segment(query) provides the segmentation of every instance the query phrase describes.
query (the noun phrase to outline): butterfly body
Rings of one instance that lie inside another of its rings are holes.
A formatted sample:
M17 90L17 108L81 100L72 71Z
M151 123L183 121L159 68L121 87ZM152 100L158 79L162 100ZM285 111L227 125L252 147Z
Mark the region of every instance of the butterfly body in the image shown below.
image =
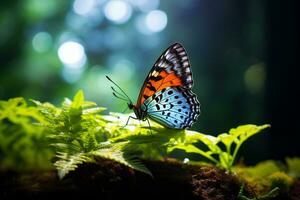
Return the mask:
M147 118L148 112L147 114L147 109L143 110L145 109L142 109L142 107L137 107L139 106L134 105L131 103L128 104L129 109L132 109L134 112L137 118L137 119L145 121Z
M128 103L128 107L134 111L137 119L141 120L145 120L149 118L169 128L180 129L190 128L200 114L200 104L195 94L191 90L193 83L192 75L186 51L180 43L175 43L168 48L159 58L153 66L142 87L136 104Z

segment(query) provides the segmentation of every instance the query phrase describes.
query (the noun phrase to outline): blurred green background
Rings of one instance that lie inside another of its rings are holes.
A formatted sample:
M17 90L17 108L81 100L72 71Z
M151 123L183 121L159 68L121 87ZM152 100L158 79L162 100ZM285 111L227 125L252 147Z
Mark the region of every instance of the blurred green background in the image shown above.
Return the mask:
M297 78L294 72L299 61L297 61L295 40L299 40L295 32L296 16L296 6L290 4L285 7L275 1L247 0L249 1L231 0L214 2L201 0L168 1L158 0L71 0L67 1L51 0L25 0L21 1L11 0L0 4L0 100L18 96L59 104L64 97L72 97L78 89L83 89L87 99L96 102L114 112L122 112L127 105L112 96L109 83L104 76L108 75L114 80L135 100L145 78L158 56L170 45L175 42L182 42L188 53L192 66L194 81L193 91L197 94L202 106L202 114L192 129L209 134L216 135L238 125L250 123L257 124L271 123L272 127L267 133L256 136L245 145L242 153L250 164L265 159L273 158L280 159L298 154L298 132L295 126L297 118L292 117L299 102L296 95Z

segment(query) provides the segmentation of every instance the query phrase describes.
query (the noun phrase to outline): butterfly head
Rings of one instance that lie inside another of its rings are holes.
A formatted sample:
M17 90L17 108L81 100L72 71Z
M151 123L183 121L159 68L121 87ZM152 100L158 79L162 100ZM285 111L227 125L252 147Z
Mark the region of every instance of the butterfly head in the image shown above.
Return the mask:
M130 102L129 104L128 102L128 108L131 110L133 110L137 118L141 120L145 120L147 116L147 112L139 107L135 105Z
M145 120L147 116L147 111L143 110L140 106L134 105L131 100L121 87L112 80L107 76L106 77L107 79L116 86L119 90L118 92L114 87L111 87L113 91L113 94L115 97L124 101L127 101L128 108L131 110L133 110L137 118L141 120Z
M128 102L130 103L127 103L128 107L130 110L134 109L135 106L134 106L132 102Z

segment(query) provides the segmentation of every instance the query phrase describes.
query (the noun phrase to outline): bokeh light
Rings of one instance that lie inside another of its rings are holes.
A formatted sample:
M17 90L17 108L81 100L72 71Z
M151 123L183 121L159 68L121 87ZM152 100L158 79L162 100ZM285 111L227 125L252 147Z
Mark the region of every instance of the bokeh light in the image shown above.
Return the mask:
M149 12L146 17L145 21L146 25L150 31L155 32L159 32L163 30L167 25L167 17L166 13L160 10L154 10L150 12Z
M107 19L117 24L121 24L127 22L131 16L132 12L132 9L130 5L126 1L116 0L111 0L113 1L108 1L106 5L104 7L104 13Z
M250 92L254 94L260 92L264 89L265 81L265 67L264 63L256 63L258 64L251 65L247 70L245 73L244 79L246 87L249 91Z
M75 0L73 5L73 9L76 14L82 15L86 15L93 10L93 9L96 4L96 0Z
M60 59L64 64L69 66L73 68L80 68L85 64L86 58L84 47L79 43L74 41L67 41L62 44L61 45L58 50L58 55Z
M46 52L51 48L52 44L52 37L49 33L45 32L37 32L39 33L35 34L32 40L32 45L34 50L40 53L42 53Z

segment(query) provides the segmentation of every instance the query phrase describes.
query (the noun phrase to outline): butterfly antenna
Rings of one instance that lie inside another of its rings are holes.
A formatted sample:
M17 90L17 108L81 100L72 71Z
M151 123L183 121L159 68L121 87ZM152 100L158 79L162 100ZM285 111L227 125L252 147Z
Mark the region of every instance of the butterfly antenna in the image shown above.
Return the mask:
M123 114L129 109L127 105L126 107L122 112Z
M113 87L111 85L111 88L113 91L114 92L118 95L122 97L123 98L127 98L125 95L119 92Z
M129 100L131 104L133 102L131 100L121 87L120 87L112 80L107 76L105 77L112 83L124 94L128 101ZM117 95L113 93L115 97ZM122 98L118 97L116 98L120 98L120 99ZM125 100L124 98L123 100Z
M125 101L128 102L128 99L123 98L119 96L115 93L113 92L112 94L117 98Z

